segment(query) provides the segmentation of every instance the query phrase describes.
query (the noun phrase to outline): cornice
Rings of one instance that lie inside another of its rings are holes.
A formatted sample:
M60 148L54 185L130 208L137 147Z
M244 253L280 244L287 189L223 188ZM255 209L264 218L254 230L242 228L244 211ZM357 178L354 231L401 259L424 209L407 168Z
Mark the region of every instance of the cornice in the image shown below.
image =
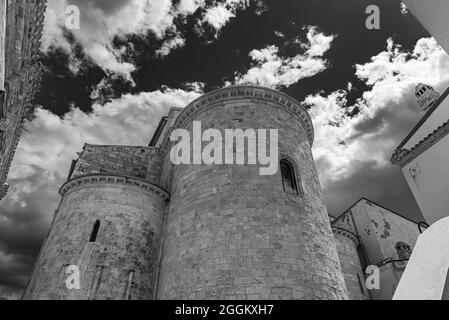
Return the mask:
M63 198L67 193L92 184L106 183L111 184L117 184L137 186L138 187L151 192L161 197L164 201L169 200L169 193L165 190L153 184L141 179L123 175L95 174L91 174L87 175L78 176L69 180L60 187L59 193Z
M429 109L425 114L419 121L415 126L409 133L405 139L401 142L397 149L401 149L428 119L446 98L449 94L449 87L448 87L432 106Z
M353 241L356 247L358 247L360 244L359 240L357 235L350 231L346 229L340 227L334 226L332 226L332 230L334 234L338 234L350 239L351 240Z
M101 148L106 148L112 151L116 151L125 152L126 150L133 149L143 149L149 154L155 155L159 155L160 151L158 147L150 146L128 145L105 145L93 144L85 143L83 147L83 151L90 151L94 149Z
M180 113L175 122L173 128L182 128L199 114L212 108L216 107L218 102L242 99L255 99L263 101L267 101L273 103L280 108L286 111L299 120L302 124L307 133L308 139L311 147L314 139L314 132L311 118L307 111L299 102L285 94L276 90L264 87L254 86L229 86L206 93L192 102ZM170 129L164 138L161 148L162 153L165 153L170 143L169 137L170 135Z
M410 163L412 161L442 139L449 134L449 120L443 124L430 134L419 142L411 149L396 149L393 154L391 159L391 163L398 166L403 167Z

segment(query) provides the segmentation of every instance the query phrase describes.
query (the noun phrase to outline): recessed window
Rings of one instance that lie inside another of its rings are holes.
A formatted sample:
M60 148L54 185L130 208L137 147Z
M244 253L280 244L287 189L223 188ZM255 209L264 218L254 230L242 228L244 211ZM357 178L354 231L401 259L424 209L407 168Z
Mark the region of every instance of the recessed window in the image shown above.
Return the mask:
M283 190L288 193L294 194L298 194L298 192L295 174L294 169L291 163L287 160L284 159L280 161L280 166L282 178Z
M6 104L4 100L5 98L5 92L1 90L0 91L0 119L4 117L5 117L6 113L5 111Z
M6 137L5 132L0 130L0 153L1 155L4 151L6 147Z
M100 221L98 220L96 220L92 229L92 230L89 242L95 242L97 238L98 233L100 225Z

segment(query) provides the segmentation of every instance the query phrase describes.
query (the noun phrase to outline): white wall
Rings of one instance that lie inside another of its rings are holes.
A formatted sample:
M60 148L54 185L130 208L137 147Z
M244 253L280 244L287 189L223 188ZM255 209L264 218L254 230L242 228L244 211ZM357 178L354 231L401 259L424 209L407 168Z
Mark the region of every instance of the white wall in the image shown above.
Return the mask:
M449 215L449 137L447 136L427 150L402 169L404 175L415 198L426 220L430 224ZM445 50L449 53L449 0L404 0L405 4L412 13ZM435 130L444 123L449 120L449 98L447 97L430 116L414 135L402 148L410 149ZM414 178L410 172L410 168L418 168L419 173Z
M448 286L447 279L449 264L449 217L438 221L420 235L408 263L393 297L393 300L441 300L446 287Z
M403 173L416 200L427 223L431 224L440 219L449 215L449 134L442 139L423 153L402 169ZM419 173L414 178L409 170L412 168L417 168Z
M449 0L404 0L404 2L408 8L412 13L445 50L445 51L449 53L449 35L447 31L449 28Z
M426 137L430 134L440 126L449 120L449 94L441 103L437 108L429 117L411 138L407 142L403 147L404 148L409 150ZM448 13L448 21L449 19L449 11Z

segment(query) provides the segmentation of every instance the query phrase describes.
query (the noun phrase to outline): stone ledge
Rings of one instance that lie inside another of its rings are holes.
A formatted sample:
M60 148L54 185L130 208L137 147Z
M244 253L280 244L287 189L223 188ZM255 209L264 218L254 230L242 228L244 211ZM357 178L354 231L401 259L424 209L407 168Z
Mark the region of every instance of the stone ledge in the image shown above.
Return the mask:
M339 234L344 236L348 238L353 241L357 248L358 246L359 248L360 243L357 235L350 231L340 227L332 226L332 230L334 234Z
M222 101L236 100L241 99L255 99L268 101L276 104L291 114L297 117L302 124L307 133L310 145L312 146L314 138L314 131L311 117L304 107L301 106L299 102L285 94L276 90L264 87L256 86L230 86L220 89L214 90L203 95L196 99L185 107L183 111L180 113L175 122L173 128L183 128L184 125L196 115L202 111L206 110L206 106ZM166 136L162 145L161 149L164 154L169 143L169 138L170 132L167 132Z
M137 178L127 176L119 175L92 174L91 174L88 175L78 176L68 181L62 185L59 191L60 196L63 197L69 192L84 185L99 183L121 184L137 186L141 188L156 194L166 201L170 199L169 193L165 190L159 187L144 180Z
M442 139L449 134L449 120L443 124L419 142L411 149L396 149L393 154L391 159L391 163L398 166L403 167L410 163L413 160Z
M101 148L107 148L113 151L121 151L129 149L143 149L149 153L155 155L159 155L160 153L159 147L149 146L128 145L107 145L93 144L85 143L83 149L84 150L93 150L98 147Z

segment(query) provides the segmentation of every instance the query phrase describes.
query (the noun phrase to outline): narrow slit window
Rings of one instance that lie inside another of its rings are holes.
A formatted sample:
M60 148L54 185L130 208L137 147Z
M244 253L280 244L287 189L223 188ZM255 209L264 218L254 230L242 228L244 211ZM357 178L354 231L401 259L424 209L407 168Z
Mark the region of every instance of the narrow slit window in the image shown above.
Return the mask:
M0 154L3 154L4 150L5 152L6 146L6 135L4 131L0 130Z
M125 300L130 300L131 294L132 285L133 283L134 271L130 271L128 275L128 279L125 291Z
M4 100L5 96L5 95L4 91L0 90L0 119L4 117L5 117L6 112L5 111L6 104Z
M100 221L98 220L96 220L92 229L91 235L90 237L90 241L88 242L95 242L97 238L98 233L100 225Z
M288 193L294 194L298 194L296 179L294 170L292 165L289 161L285 160L281 160L280 162L281 174L282 176L283 190Z

